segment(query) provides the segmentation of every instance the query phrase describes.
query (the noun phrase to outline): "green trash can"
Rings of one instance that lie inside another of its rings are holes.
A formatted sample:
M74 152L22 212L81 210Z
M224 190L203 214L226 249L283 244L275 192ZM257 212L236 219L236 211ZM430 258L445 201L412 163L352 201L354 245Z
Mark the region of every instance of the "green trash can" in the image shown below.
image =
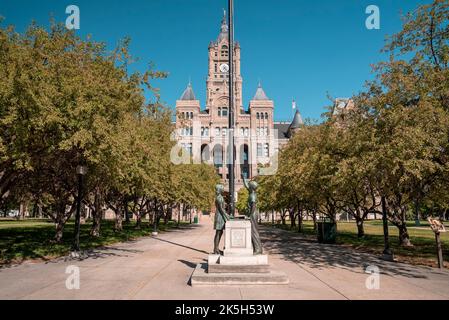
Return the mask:
M328 244L335 244L336 242L337 230L337 226L336 222L333 222L329 219L328 219L318 222L317 223L317 235L318 241L319 243Z
M198 216L195 216L194 219L193 223L194 221L194 224L198 224L199 223Z

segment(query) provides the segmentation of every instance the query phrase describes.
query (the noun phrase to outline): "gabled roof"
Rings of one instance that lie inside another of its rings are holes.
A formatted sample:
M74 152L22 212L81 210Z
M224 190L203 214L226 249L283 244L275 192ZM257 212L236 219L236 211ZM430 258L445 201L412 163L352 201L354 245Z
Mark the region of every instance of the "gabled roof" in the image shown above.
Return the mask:
M260 83L259 82L258 88L254 97L253 96L253 100L269 100L269 99L265 93Z
M180 99L181 100L185 100L189 101L192 100L196 100L192 87L190 81L187 87L183 93Z

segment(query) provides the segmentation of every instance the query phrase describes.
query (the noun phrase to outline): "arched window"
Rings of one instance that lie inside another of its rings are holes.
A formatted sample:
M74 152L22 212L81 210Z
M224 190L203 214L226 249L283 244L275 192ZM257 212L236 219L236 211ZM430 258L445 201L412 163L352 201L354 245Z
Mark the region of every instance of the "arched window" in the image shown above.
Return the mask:
M223 165L223 147L219 144L218 144L214 146L213 153L214 164L216 168L224 166Z
M268 113L265 113L265 119L268 119Z
M260 119L260 115L258 111L256 114L256 119Z
M210 154L209 145L205 144L201 146L201 159L202 163L210 161Z

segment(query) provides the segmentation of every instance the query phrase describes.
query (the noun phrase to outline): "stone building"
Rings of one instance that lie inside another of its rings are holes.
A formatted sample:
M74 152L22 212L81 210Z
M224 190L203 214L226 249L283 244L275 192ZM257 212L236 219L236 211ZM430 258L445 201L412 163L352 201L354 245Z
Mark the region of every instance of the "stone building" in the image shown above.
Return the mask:
M176 128L178 143L192 158L195 163L204 162L213 163L225 186L228 185L229 174L227 166L226 156L228 151L229 80L229 51L227 18L223 17L218 38L210 43L208 47L208 74L206 84L206 100L204 108L201 107L200 101L196 99L191 82L176 103ZM235 96L234 111L236 124L234 136L235 136L236 191L243 187L241 175L252 178L259 174L259 168L270 166L271 160L277 153L280 147L287 142L291 135L292 131L302 123L302 119L298 111L293 122L274 122L274 101L269 98L259 82L253 97L249 102L248 110L244 108L242 96L243 80L241 73L241 45L236 41L234 49L234 80Z

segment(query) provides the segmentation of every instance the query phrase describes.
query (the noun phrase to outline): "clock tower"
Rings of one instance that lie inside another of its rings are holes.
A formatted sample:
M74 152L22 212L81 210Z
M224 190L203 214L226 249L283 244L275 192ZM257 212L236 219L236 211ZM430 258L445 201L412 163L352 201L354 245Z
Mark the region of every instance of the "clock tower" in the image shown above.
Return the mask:
M195 163L205 162L214 165L217 173L221 177L223 185L228 185L230 174L228 170L227 162L229 135L229 72L230 66L229 55L229 30L225 13L222 20L218 38L208 44L208 72L206 84L207 93L205 107L201 107L200 102L195 96L192 83L188 84L181 96L176 102L176 121L177 137L179 146L187 150ZM253 178L259 174L259 169L269 164L271 157L276 153L278 148L274 138L278 136L274 124L274 103L266 94L260 83L257 87L255 94L249 102L248 108L243 108L242 93L242 81L240 63L240 43L234 43L234 104L235 128L234 132L235 144L235 166L236 191L243 187L242 176Z
M227 116L228 112L229 97L229 42L228 44L229 29L227 23L226 14L224 14L221 24L221 29L217 40L209 43L209 63L207 83L207 95L206 108L211 115L223 116ZM237 116L243 108L242 99L242 80L240 70L240 46L237 42L234 47L234 71L235 109L234 111Z

